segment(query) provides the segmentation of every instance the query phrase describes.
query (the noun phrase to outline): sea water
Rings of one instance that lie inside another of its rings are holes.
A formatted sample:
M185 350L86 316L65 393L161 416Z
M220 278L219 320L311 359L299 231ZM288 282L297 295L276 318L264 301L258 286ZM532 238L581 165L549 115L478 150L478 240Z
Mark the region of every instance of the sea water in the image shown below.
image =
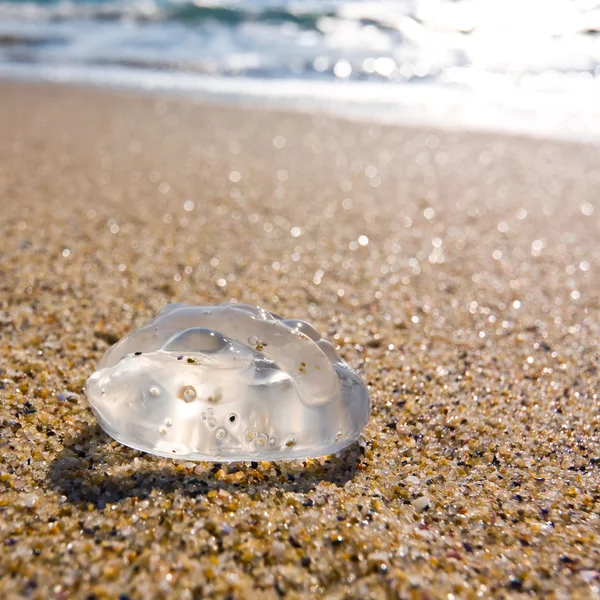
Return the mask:
M503 130L600 141L600 5L597 0L246 0L43 0L35 1L0 1L0 76L95 84L190 95L313 111L327 111L348 116L394 122L427 123L442 127Z

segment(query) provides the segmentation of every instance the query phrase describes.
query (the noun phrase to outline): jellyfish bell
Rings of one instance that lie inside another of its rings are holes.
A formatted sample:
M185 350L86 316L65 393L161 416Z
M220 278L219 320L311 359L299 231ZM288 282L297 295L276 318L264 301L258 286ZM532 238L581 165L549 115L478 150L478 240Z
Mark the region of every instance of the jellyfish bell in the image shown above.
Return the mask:
M370 402L366 386L354 370L342 361L332 345L307 323L295 319L286 321L262 309L244 305L190 306L178 304L166 308L149 324L127 335L107 351L86 385L88 399L101 427L112 437L125 445L157 455L197 460L239 461L256 459L275 460L320 456L337 452L357 439L369 418Z

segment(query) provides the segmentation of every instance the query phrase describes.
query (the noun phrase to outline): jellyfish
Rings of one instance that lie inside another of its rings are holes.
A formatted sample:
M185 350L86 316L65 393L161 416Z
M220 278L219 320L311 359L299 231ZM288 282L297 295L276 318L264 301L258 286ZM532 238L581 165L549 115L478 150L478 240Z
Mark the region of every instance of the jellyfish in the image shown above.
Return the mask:
M341 359L333 346L305 321L294 319L286 320L264 309L241 304L226 304L214 306L191 306L174 303L162 310L152 322L124 337L107 351L86 384L87 397L99 424L106 433L124 445L159 456L200 461L282 460L321 456L338 452L357 440L370 418L370 400L366 385L355 371Z

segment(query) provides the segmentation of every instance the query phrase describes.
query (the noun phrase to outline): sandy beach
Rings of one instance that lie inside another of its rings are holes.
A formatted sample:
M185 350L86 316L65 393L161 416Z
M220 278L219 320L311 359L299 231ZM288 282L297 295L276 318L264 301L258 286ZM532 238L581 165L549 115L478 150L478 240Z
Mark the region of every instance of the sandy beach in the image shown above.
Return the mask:
M600 592L600 429L599 394L600 147L531 139L352 123L326 117L231 108L90 89L1 82L0 93L0 597L5 598L318 598L439 598L596 597ZM97 427L84 393L85 382L110 344L150 319L167 303L213 304L232 300L259 305L282 315L306 319L320 329L371 387L372 416L361 441L333 457L288 463L189 463L155 458L115 443Z

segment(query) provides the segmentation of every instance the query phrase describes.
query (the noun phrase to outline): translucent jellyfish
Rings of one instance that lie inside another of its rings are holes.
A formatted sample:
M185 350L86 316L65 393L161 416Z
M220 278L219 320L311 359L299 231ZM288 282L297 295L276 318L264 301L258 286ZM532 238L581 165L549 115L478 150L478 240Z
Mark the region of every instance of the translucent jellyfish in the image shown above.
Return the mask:
M190 306L175 304L167 307L149 324L129 334L108 350L87 382L87 396L100 425L114 439L135 449L166 457L217 461L274 460L321 456L337 452L355 441L367 423L370 413L370 402L367 388L356 372L343 362L332 345L309 324L299 320L285 320L265 310L246 305Z

